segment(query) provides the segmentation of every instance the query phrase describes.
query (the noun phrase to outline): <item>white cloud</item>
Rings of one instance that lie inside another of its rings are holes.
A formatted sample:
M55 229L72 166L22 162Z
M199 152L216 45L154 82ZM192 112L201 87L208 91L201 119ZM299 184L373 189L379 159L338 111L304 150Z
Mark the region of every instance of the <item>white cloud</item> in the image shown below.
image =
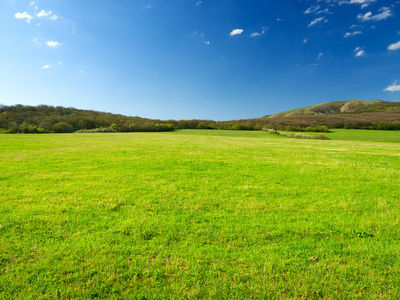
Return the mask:
M306 11L303 12L306 14L316 13L320 10L321 6L320 5L317 5L309 7Z
M324 55L321 51L318 55L317 59L318 61L321 57L322 59L323 54Z
M44 69L49 69L51 67L49 65L45 65L41 68Z
M306 37L303 41L303 44L305 44L309 41L308 40Z
M30 23L33 18L30 14L29 16L29 13L25 12L21 13L17 13L15 14L15 18L20 19L26 19L26 22L29 23Z
M391 44L392 45L389 45L387 49L390 50L396 50L400 49L400 40L399 42Z
M345 1L341 1L340 0L339 5L344 4L360 4L362 9L363 8L364 8L377 1L375 0L349 0Z
M400 84L397 84L396 80L394 83L383 90L383 91L387 91L392 92L400 91Z
M35 7L33 8L37 10L39 8L35 5L35 1L31 1L29 5L31 7Z
M50 16L49 15L53 12L49 11L47 12L43 10L42 10L38 13L36 13L36 15L38 18Z
M330 14L330 12L328 8L324 9L323 8L322 10L320 5L314 5L308 8L308 9L304 11L304 14L321 14L323 13Z
M235 29L231 31L229 35L232 36L238 35L242 34L244 30L242 29Z
M356 47L354 51L355 53L355 57L360 57L366 55L366 52L362 49L364 48L358 47Z
M202 1L200 0L196 2L196 6L200 6L202 3Z
M198 35L202 37L204 37L204 33L203 33L199 31L195 31L191 33L193 34L191 35Z
M260 36L265 34L268 29L268 27L263 27L262 31L260 32L255 32L250 35L250 37L255 37Z
M393 14L390 8L386 7L381 7L383 8L379 9L380 13L375 15L372 15L372 12L368 12L364 14L360 14L356 17L361 21L378 21L386 19L392 16Z
M54 41L49 41L45 43L51 48L53 48L61 45L61 43Z
M311 27L319 23L323 22L325 23L329 21L324 18L326 17L319 17L321 18L317 18L313 20L313 21L308 24L308 27Z
M54 20L58 19L58 16L53 14L54 15L50 16L52 13L52 11L48 11L42 10L40 12L36 13L36 16L39 18L48 17L52 20Z
M205 41L204 44L209 45L210 45L210 41Z
M344 38L346 38L356 35L362 34L362 32L360 31L355 31L353 32L346 32L344 36Z

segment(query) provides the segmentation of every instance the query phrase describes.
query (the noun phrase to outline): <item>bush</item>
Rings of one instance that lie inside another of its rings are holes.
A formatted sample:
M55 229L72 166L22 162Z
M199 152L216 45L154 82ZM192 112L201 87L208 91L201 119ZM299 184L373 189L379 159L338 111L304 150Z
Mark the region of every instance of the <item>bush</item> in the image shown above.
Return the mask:
M116 130L112 128L106 127L99 127L101 128L89 129L82 129L75 132L78 133L97 133L112 132L116 132Z
M313 137L313 139L322 140L329 140L331 139L324 135L317 135Z
M54 126L54 132L57 133L71 133L73 132L73 128L70 124L61 121L61 122L56 123Z
M381 121L383 122L376 122L371 125L373 126L370 126L370 129L377 130L399 130L400 128L400 123L396 122L387 122Z

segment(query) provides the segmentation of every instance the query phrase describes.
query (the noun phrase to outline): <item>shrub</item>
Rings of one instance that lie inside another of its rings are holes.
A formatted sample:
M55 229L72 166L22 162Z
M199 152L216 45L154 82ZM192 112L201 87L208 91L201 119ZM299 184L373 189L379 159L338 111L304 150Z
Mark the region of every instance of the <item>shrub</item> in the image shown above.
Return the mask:
M329 140L331 139L324 135L317 135L313 137L313 139L324 140Z
M70 124L61 121L61 122L56 123L54 126L54 132L57 133L71 133L73 132L73 128Z
M116 130L112 128L106 127L99 127L101 128L89 129L82 129L75 132L78 133L97 133L112 132L116 132Z

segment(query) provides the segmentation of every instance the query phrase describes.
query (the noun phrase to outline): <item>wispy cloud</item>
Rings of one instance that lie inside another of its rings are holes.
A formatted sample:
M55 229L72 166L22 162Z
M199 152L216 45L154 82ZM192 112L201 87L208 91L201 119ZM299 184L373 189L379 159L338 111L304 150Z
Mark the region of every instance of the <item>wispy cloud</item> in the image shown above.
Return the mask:
M322 10L320 5L314 5L308 8L308 9L304 11L304 14L321 14L323 13L330 14L330 12L328 8L323 9Z
M50 65L45 65L41 68L44 69L49 69L50 67Z
M387 49L390 50L396 50L400 49L400 40L399 42L391 44L392 45L389 45Z
M311 27L319 23L324 22L324 23L328 22L327 18L326 20L325 17L320 17L318 18L317 18L312 21L308 24L308 27Z
M200 6L202 3L202 1L200 0L198 1L197 1L195 5L198 6Z
M242 34L244 30L242 29L235 29L231 31L229 35L232 36L238 35Z
M375 0L344 0L339 2L339 5L344 4L357 4L361 5L361 8L364 8L377 1Z
M360 14L356 17L361 21L377 21L384 20L392 16L393 14L390 8L386 7L382 7L379 11L381 13L374 15L373 15L371 11L368 12L364 14Z
M398 85L396 80L394 83L383 90L383 91L387 91L392 92L400 91L400 85L399 83Z
M318 54L317 60L318 60L322 58L324 54L321 52Z
M205 41L204 44L209 45L210 45L210 41Z
M366 55L366 54L365 50L361 47L356 47L354 51L355 52L354 56L355 54L355 57L360 57Z
M265 34L268 29L268 27L263 27L262 31L260 32L253 32L251 35L250 33L250 37L257 37Z
M33 8L37 10L38 8L36 5L35 1L31 1L29 5L31 7L35 7Z
M47 11L47 12L44 10L39 11L41 12L36 13L36 16L39 18L43 17L47 17L47 16L51 15L52 12L51 11Z
M305 44L309 41L308 40L306 37L303 41L303 44Z
M316 13L320 10L321 6L319 5L314 5L310 7L305 11L303 12L306 14Z
M45 43L51 48L53 48L61 45L61 43L54 41L49 41Z
M26 22L29 23L30 23L33 18L33 16L31 16L28 12L25 12L21 13L17 13L13 16L15 16L15 18L20 19L26 19Z
M40 12L36 13L36 16L39 18L43 18L47 17L52 20L54 20L58 19L58 16L53 14L54 15L50 15L52 14L52 11L48 11L42 10Z
M362 34L362 32L360 31L355 31L353 32L346 32L344 36L344 38L346 38L356 35Z

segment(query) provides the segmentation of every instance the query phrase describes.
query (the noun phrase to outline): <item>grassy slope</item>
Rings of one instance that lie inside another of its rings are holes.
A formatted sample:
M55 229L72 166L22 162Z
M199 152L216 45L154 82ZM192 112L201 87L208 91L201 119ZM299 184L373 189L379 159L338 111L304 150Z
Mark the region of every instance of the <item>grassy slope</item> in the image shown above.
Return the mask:
M368 141L373 142L400 143L400 132L395 130L371 130L349 129L331 129L329 133L324 133L322 134L326 136L333 140L350 141ZM322 133L308 132L306 134L314 136Z
M249 132L186 130L172 133L29 135L0 135L0 298L107 298L123 299L198 298L311 298L323 296L329 299L376 298L398 299L400 295L399 227L400 191L398 182L400 166L400 141L391 135L391 144L369 137L353 142L352 131L337 131L342 140L323 141L286 139L260 132ZM358 136L371 133L357 130ZM309 261L312 256L319 257L317 262Z
M400 107L400 102L391 102L379 100L368 101L362 100L350 100L346 101L337 101L320 103L315 105L304 107L294 109L275 114L268 117L294 116L292 115L327 115L343 113L354 113L377 112L392 111L392 110Z

